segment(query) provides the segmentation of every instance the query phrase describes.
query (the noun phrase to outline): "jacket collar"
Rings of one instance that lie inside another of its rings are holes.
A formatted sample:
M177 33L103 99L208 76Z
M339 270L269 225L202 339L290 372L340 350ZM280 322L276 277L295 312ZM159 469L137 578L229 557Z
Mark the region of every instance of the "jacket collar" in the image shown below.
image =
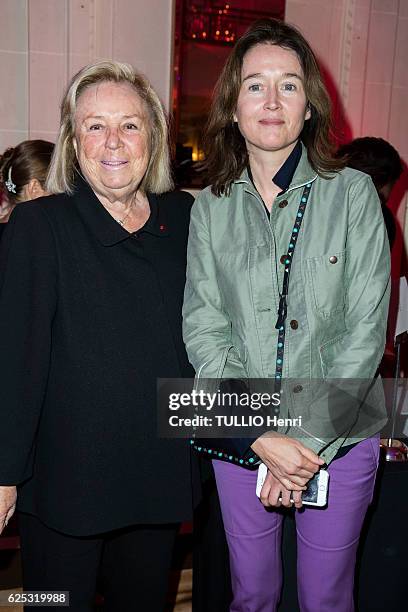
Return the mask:
M152 234L160 237L169 235L168 227L164 216L164 212L160 206L159 197L155 194L147 193L150 209L150 216L145 225L136 232L130 233L123 228L119 223L115 221L99 200L90 186L78 173L75 178L74 189L74 201L77 207L79 213L91 231L104 246L112 246L128 239L134 235L138 235L144 232Z
M283 194L288 188L293 177L301 157L302 149L300 141L298 141L294 148L280 168L272 178L273 183L281 189ZM249 164L247 167L247 173L253 185L255 186L250 166Z
M302 154L299 162L287 191L288 192L292 190L297 189L304 186L309 183L317 179L318 175L316 171L312 167L309 161L306 147L301 142L302 150Z
M291 191L301 187L315 180L318 176L308 161L307 151L304 145L299 141L302 149L301 156L285 194ZM234 181L234 184L243 183L247 185L248 190L252 191L253 186L248 173L248 169L246 168L238 179ZM285 162L282 168L285 166L286 162Z

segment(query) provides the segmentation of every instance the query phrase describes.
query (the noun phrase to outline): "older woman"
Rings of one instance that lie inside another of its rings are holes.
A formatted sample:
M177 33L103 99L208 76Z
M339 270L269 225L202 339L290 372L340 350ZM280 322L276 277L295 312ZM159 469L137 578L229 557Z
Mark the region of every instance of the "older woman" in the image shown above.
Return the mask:
M298 537L298 592L301 611L350 612L353 608L353 580L356 550L362 523L373 492L379 449L377 433L383 421L380 401L376 401L377 419L361 422L359 410L343 418L344 428L328 425L321 436L317 433L322 424L315 414L321 407L310 393L311 379L374 379L384 347L388 303L389 251L379 201L370 178L334 159L329 139L330 103L313 52L296 28L268 18L255 23L237 43L218 81L208 125L206 166L212 185L201 193L193 207L189 241L187 282L184 307L184 335L190 361L202 379L272 378L276 389L285 379L296 378L306 382L285 386L284 408L290 414L304 416L303 426L271 432L249 441L237 440L235 453L218 453L226 462L213 461L230 555L234 598L231 608L234 612L271 612L277 608L281 584L280 542L282 514L270 510L281 505L302 508L301 492L323 463L329 464L330 480L328 503L324 510L308 507L296 513ZM255 494L257 473L243 468L263 462L269 470L261 494L262 507Z
M55 195L15 208L4 235L0 260L0 336L3 343L0 358L1 417L0 432L0 514L2 525L11 517L17 494L25 590L69 590L71 610L91 610L98 568L105 578L105 608L109 610L163 610L172 550L179 523L192 515L189 449L184 441L158 440L156 425L156 378L189 375L190 370L181 336L181 311L185 274L185 255L191 198L190 194L171 192L166 120L158 97L147 80L126 64L103 62L85 67L72 79L62 104L61 126L46 188Z

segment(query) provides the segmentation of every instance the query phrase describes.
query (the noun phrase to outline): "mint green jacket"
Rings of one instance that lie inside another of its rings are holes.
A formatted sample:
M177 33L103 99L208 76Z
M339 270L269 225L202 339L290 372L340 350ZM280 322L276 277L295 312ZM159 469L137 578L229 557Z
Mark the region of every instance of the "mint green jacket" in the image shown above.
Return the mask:
M207 187L199 195L192 208L188 252L187 277L183 313L183 330L188 355L198 378L209 379L230 378L274 378L278 334L275 326L284 269L280 259L286 252L304 186L311 181L312 187L293 259L289 287L283 379L373 379L384 351L390 287L390 260L389 247L379 200L370 177L348 167L328 179L319 177L309 164L304 146L302 156L288 190L275 199L269 220L261 199L245 172L234 182L229 196L215 197ZM357 441L352 429L328 441L303 428L293 427L288 434L319 453L329 463L340 447ZM306 384L301 391L286 399L285 410L292 416L315 411L313 396ZM362 433L358 426L358 440L378 432L386 421L382 391L375 384L374 399L379 417ZM291 321L297 321L297 328L292 330Z

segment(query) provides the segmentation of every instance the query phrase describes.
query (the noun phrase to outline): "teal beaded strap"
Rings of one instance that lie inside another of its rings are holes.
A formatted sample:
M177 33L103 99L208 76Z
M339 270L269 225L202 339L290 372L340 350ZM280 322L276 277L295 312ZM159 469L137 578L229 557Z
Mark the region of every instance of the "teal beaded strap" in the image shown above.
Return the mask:
M285 326L287 315L287 299L289 288L289 281L291 268L293 257L306 207L309 197L312 184L308 183L304 188L300 201L286 256L282 290L280 297L278 312L278 318L275 327L279 332L278 337L276 359L275 384L275 392L280 392L283 369L283 364L285 340Z
M278 311L278 317L275 328L279 331L278 336L276 360L275 383L275 392L280 392L282 379L285 338L285 326L287 315L287 299L289 287L289 279L293 257L310 192L312 184L308 183L304 188L300 201L289 243L287 254L284 262L285 266L282 291L280 297ZM261 461L257 455L250 449L247 450L244 456L239 456L226 452L221 449L210 448L207 443L203 445L203 440L193 438L190 441L192 448L197 452L211 459L216 459L229 462L250 469L256 469Z
M195 451L206 456L210 459L216 459L229 462L234 463L243 467L254 468L258 466L260 462L259 458L257 459L256 455L252 456L247 459L240 457L215 449L204 446L197 440L191 439L190 444Z

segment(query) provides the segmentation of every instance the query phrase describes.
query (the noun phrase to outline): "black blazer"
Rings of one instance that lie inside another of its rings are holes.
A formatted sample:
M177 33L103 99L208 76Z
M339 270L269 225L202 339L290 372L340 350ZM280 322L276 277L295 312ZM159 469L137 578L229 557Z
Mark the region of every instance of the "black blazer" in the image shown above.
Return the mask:
M181 333L181 312L185 275L186 242L192 197L183 191L149 196L151 215L145 226L135 234L129 234L108 213L85 182L78 178L74 196L58 195L19 205L15 208L2 239L0 254L0 484L19 484L18 509L37 516L50 527L72 535L90 535L137 523L169 523L191 518L192 506L189 441L158 439L156 421L156 377L192 376L193 372L187 360Z

